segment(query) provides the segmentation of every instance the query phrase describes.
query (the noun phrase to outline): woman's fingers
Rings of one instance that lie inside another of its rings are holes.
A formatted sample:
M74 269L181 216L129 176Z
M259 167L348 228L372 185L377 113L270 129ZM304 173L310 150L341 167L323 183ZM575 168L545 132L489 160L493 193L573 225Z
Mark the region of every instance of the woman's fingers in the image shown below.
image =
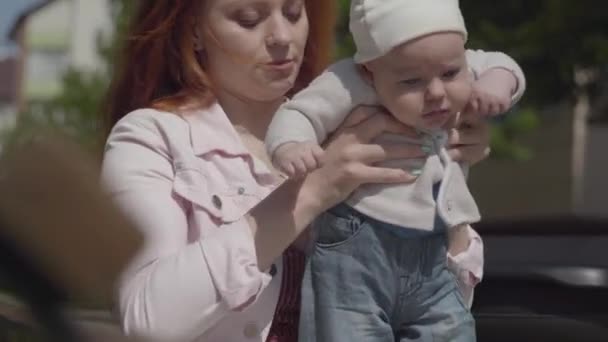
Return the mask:
M375 138L384 133L393 133L411 137L412 138L418 138L419 134L412 128L404 125L400 123L395 119L387 114L378 114L364 120L356 125L349 128L360 143L369 143Z
M471 102L471 106L474 112L479 112L480 106L480 100L477 98L476 98Z
M490 112L492 116L493 116L497 115L501 113L501 104L497 102L491 104L491 108Z
M427 155L423 152L421 145L409 144L361 144L363 145L353 146L352 151L348 151L351 155L351 160L358 160L364 163L372 164L387 160L423 158Z
M453 160L458 162L465 161L472 165L488 157L491 151L490 146L479 144L474 145L461 145L451 148L448 152L450 156Z
M388 184L401 183L409 183L415 181L416 177L411 174L403 169L393 168L378 167L362 165L360 172L359 178L361 181L361 183L373 183L380 184L384 183Z
M489 122L479 115L464 112L461 117L458 124L455 129L450 130L449 138L448 142L450 146L449 153L454 160L459 161L465 161L474 164L484 159L489 155L490 131L490 126Z
M368 143L378 136L383 133L391 133L398 134L414 138L420 138L416 130L399 122L392 116L377 107L368 107L360 106L352 112L341 127L345 131L352 133L359 143Z
M488 144L490 131L489 126L490 124L483 118L478 115L469 113L465 113L461 117L457 126L450 131L448 144L453 145L487 144Z
M402 159L425 158L422 148L419 134L412 128L407 127L377 107L358 107L348 116L344 122L332 135L325 144L325 148L321 160L321 167L308 178L309 182L318 183L320 191L330 194L325 201L332 205L334 200L341 200L345 198L356 188L362 184L371 183L406 183L414 181L416 177L403 169L377 166L376 164L387 160ZM371 143L376 137L387 132L411 137L415 142L410 144L396 143ZM415 143L420 140L420 145Z
M379 114L383 112L383 108L376 106L370 106L362 105L357 107L347 116L343 122L340 127L343 128L347 128L355 126L365 120L375 115Z

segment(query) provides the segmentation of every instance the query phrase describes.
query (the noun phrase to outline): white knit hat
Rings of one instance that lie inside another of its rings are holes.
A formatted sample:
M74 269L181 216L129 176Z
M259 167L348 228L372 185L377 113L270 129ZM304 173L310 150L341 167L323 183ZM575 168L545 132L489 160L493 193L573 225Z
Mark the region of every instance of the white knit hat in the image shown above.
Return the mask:
M431 33L451 31L462 33L467 40L467 33L464 21L459 6L458 0L351 0L350 15L350 30L353 36L357 51L354 58L357 63L365 63L384 55L397 46L411 40Z

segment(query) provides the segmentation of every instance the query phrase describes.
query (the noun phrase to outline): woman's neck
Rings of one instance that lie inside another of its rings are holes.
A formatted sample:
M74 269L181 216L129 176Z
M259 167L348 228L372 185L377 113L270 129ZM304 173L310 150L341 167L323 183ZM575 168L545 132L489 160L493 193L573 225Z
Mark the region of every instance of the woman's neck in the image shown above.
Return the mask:
M221 105L228 118L237 129L243 130L261 140L264 140L266 132L271 120L279 106L283 102L282 98L271 101L255 101L238 97L228 93L224 92L217 96L219 104Z

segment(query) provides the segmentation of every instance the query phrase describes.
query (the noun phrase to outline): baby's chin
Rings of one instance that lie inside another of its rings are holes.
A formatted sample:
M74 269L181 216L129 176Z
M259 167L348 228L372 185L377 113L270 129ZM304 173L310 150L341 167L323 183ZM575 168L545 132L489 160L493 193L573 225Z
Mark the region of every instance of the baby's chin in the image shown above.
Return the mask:
M443 113L439 113L423 116L419 118L418 122L417 127L426 130L432 130L430 131L445 129L447 124L448 124L455 114L452 112L447 112Z

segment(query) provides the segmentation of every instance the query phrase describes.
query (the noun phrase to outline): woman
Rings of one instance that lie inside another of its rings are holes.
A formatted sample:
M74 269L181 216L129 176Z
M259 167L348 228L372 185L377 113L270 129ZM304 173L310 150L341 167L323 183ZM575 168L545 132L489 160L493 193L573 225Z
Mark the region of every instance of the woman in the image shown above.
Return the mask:
M285 182L271 167L264 150L263 138L273 114L285 97L302 88L328 64L334 21L334 1L320 0L157 0L142 1L129 33L122 63L115 75L107 114L108 126L113 128L109 135L104 157L103 178L111 194L144 232L147 244L125 272L118 289L118 302L123 326L127 333L145 335L168 340L235 341L295 341L297 334L299 286L303 268L303 255L290 246L318 214L342 200L359 184L373 182L407 182L414 178L403 171L373 167L373 163L387 159L420 157L424 155L417 147L376 145L369 142L384 130L405 134L416 134L391 119L368 108L355 111L327 145L325 165L303 180ZM473 163L487 156L488 128L474 120L452 136L453 155Z

